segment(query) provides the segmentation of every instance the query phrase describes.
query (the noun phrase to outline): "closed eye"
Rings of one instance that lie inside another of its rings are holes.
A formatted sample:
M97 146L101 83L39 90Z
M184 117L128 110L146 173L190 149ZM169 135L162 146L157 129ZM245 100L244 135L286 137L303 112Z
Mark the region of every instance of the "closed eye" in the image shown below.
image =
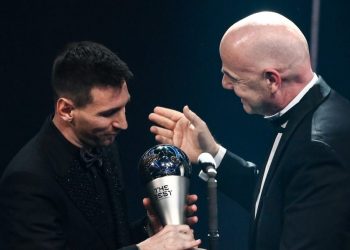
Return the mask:
M224 75L229 78L232 83L239 83L240 80L231 75L227 72L223 70L221 70Z
M129 98L126 104L124 105L126 106L112 108L108 110L102 111L96 114L99 116L105 117L108 118L114 115L123 109L125 109L128 104L130 103L131 99L130 95Z
M121 108L115 108L108 110L100 112L101 113L98 113L99 116L106 117L110 117L117 113L117 112L121 110Z

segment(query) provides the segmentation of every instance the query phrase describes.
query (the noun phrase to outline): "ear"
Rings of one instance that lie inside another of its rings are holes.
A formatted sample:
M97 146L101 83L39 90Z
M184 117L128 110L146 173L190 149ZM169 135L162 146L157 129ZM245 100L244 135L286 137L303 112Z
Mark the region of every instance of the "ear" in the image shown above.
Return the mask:
M75 107L74 108L74 103L70 99L64 98L59 98L56 103L56 111L61 119L68 122L72 122L73 118L73 111Z
M264 78L270 89L271 94L272 94L276 93L278 89L280 89L282 83L282 79L280 74L277 70L273 69L265 69L263 73L264 74Z

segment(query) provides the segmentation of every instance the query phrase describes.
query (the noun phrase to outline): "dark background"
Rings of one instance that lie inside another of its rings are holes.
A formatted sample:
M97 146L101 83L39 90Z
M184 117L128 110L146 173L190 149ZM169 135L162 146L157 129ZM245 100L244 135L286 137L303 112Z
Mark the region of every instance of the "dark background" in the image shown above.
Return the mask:
M155 144L153 137L149 132L150 123L146 118L155 105L160 105L181 109L186 103L205 120L219 142L236 153L258 164L263 164L270 145L271 138L269 124L259 117L246 115L239 100L232 92L224 91L221 86L220 61L218 51L219 42L226 29L237 20L256 11L267 10L277 11L291 19L299 26L309 40L310 34L311 0L266 1L258 0L227 1L222 0L154 1L60 1L7 1L0 6L0 72L1 90L1 158L0 173L20 147L37 132L48 113L53 111L50 86L50 72L53 59L66 43L74 41L89 40L101 43L117 53L129 65L136 77L129 85L132 101L126 110L130 128L118 138L125 170L125 177L128 189L130 216L132 220L145 214L140 201L144 194L138 178L137 169L137 162L144 151ZM350 58L348 9L345 1L323 1L321 5L318 64L317 71L334 89L350 99L350 88L347 77ZM246 250L247 245L248 213L224 195L219 193L219 208L221 243L220 249ZM207 231L205 185L195 174L192 178L191 191L200 195L199 212L200 221L195 227L198 237L204 240L203 247L207 247L206 236Z

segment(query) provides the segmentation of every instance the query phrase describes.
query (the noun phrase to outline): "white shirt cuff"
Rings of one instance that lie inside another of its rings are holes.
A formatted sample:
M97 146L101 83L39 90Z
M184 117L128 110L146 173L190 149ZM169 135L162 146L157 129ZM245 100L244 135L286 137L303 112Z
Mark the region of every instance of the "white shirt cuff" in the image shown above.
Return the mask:
M218 168L221 163L223 158L226 153L227 149L221 146L221 145L220 144L219 149L218 153L214 156L214 158L216 165L216 169ZM206 181L208 180L208 178L207 174L203 171L201 170L198 176L203 180Z

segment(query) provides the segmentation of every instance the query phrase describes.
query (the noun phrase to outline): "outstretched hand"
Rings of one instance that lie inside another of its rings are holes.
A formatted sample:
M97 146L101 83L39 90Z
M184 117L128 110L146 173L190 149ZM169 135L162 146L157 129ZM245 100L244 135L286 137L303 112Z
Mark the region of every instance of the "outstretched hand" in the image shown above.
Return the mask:
M156 141L167 144L171 144L180 148L187 154L191 162L196 163L199 155L203 152L207 152L215 156L219 149L219 146L214 139L205 122L186 106L183 109L183 113L175 110L162 107L155 107L154 112L149 115L149 119L156 124L149 129L155 136Z

